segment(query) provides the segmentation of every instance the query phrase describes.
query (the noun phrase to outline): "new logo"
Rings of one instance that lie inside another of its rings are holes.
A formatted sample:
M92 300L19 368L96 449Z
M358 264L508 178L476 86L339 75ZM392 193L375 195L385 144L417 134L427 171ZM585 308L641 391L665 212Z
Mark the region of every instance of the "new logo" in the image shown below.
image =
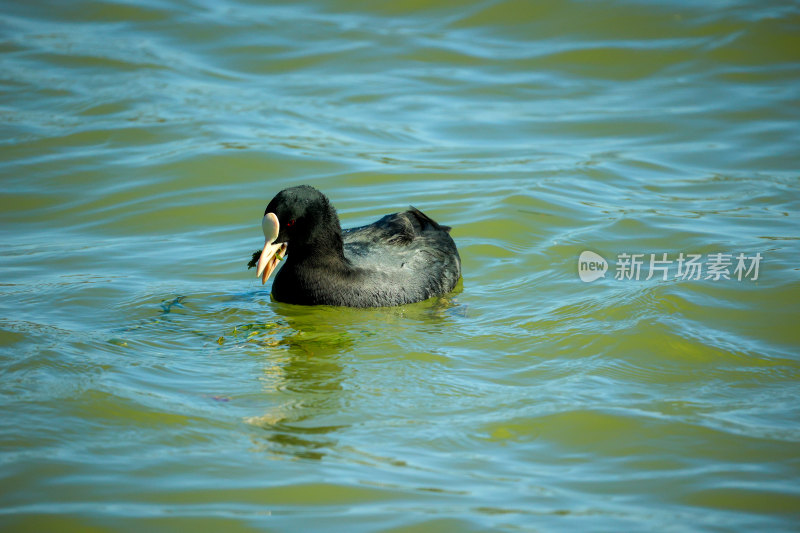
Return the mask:
M591 282L604 276L608 268L608 264L603 257L591 251L583 251L580 255L578 261L578 273L582 282Z

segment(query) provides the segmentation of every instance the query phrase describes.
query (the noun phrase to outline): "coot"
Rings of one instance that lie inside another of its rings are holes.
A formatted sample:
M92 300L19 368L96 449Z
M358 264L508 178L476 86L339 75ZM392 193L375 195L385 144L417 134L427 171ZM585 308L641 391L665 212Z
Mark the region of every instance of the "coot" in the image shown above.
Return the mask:
M451 292L461 275L460 258L455 244L449 234L450 228L438 224L416 208L385 216L372 224L342 231L336 211L327 197L313 187L305 185L285 189L278 193L267 206L261 223L265 238L264 249L253 254L249 267L257 266L257 274L264 284L285 254L287 260L273 281L272 294L276 300L292 304L361 307L393 306L420 301Z

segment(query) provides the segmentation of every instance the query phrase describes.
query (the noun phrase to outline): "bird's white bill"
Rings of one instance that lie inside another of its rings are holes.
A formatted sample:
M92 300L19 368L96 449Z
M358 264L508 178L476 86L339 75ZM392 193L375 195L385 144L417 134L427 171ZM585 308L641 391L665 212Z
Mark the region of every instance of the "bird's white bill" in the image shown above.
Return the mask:
M275 243L275 244L267 242L263 249L257 265L257 277L261 278L263 284L265 283L278 264L283 258L286 252L287 247L287 243Z
M257 269L257 277L262 278L262 284L264 284L285 254L287 247L287 243L274 243L278 236L279 232L279 222L277 216L273 213L266 213L262 220L262 228L265 238L265 244L258 262Z

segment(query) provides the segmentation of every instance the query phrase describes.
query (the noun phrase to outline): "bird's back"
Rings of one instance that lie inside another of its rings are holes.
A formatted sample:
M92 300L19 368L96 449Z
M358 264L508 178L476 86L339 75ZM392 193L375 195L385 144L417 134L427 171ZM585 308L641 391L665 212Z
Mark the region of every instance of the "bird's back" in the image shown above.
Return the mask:
M450 227L440 225L416 208L411 207L408 211L388 215L369 225L343 231L344 248L345 256L353 266L363 272L367 289L381 294L381 298L388 301L382 305L394 305L422 300L451 291L455 286L461 274L460 260L456 246L449 234Z

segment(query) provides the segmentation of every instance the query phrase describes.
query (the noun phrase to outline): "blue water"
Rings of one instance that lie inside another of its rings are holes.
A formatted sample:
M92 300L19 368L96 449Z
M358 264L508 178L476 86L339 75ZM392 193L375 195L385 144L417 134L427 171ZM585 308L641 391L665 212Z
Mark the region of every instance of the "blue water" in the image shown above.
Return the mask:
M381 4L351 1L284 3L173 1L80 1L69 3L0 3L0 407L0 526L6 531L274 530L279 531L793 531L800 518L799 277L800 6L778 2L724 2L710 6L676 2L405 1ZM245 264L263 241L260 222L265 206L280 189L308 183L328 194L347 228L414 205L452 229L463 263L463 280L451 295L409 306L367 310L298 307L275 302ZM581 282L577 260L589 250L607 262L604 278ZM699 279L677 275L679 255L698 254L703 270ZM639 279L620 276L625 254L643 256ZM761 258L759 269L736 279L736 257ZM709 276L714 254L728 254L727 279ZM670 260L666 280L657 272L648 280L651 256Z

